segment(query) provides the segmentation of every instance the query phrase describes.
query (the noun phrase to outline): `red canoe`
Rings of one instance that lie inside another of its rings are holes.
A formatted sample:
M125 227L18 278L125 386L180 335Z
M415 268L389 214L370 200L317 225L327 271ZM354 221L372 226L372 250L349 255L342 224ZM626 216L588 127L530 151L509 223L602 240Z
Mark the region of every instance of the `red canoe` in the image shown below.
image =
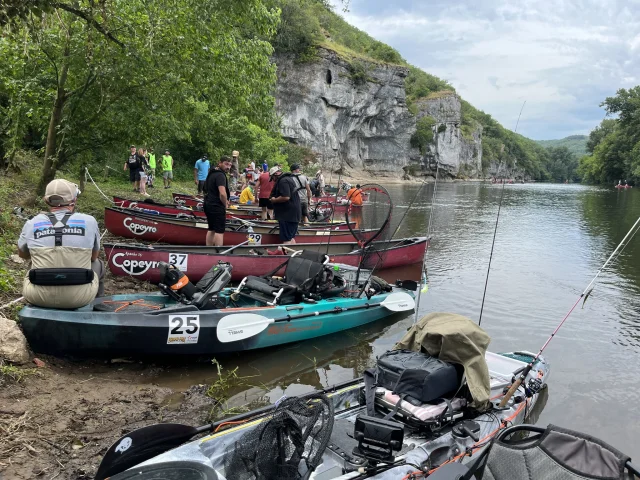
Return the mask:
M279 245L263 245L259 247L240 246L225 254L223 248L190 246L157 246L116 244L106 243L104 247L110 270L114 275L129 276L156 283L160 281L158 262L173 263L186 273L190 280L194 282L199 281L209 269L220 261L233 264L232 280L238 281L249 275L265 275L287 260L287 255L276 255L249 253L257 251L265 252L268 250L275 251ZM380 251L368 255L363 262L363 268L374 268L380 270L410 265L422 262L427 244L427 239L423 237L417 238L399 239L389 242L372 242ZM361 259L361 254L355 243L332 243L328 245L308 244L298 244L290 245L292 251L304 249L327 252L331 262L357 266Z
M198 219L205 220L206 216L202 210L198 210L194 207L185 207L180 205L152 203L141 201L126 199L121 197L113 196L115 207L126 209L134 210L139 213L155 215L159 213L165 215L174 216L178 216L182 218L194 217ZM227 210L226 218L231 221L238 219L246 220L253 224L264 226L274 227L278 223L274 220L262 220L254 214L238 213L238 210L232 209ZM322 222L311 222L308 227L315 228L328 228L340 230L349 230L346 222L336 221L332 223Z
M172 196L175 204L188 207L202 208L203 202L203 198L187 194L177 193L173 192ZM320 201L327 203L331 203L336 211L346 210L346 201L344 201L345 197L338 197L337 202L335 196L326 195L322 197L312 197L312 205ZM260 207L251 205L237 205L238 209L244 212L261 211Z
M104 219L107 230L113 234L123 237L180 245L205 245L207 227L207 223L191 219L179 219L141 213L129 210L110 208L106 207ZM234 246L249 240L253 243L261 244L277 244L281 243L278 233L278 225L266 227L253 227L254 232L240 231L227 231L224 236L224 245ZM349 230L333 230L333 227L324 229L300 229L295 241L302 243L352 242L356 240ZM370 238L377 233L373 229L364 233L364 239Z

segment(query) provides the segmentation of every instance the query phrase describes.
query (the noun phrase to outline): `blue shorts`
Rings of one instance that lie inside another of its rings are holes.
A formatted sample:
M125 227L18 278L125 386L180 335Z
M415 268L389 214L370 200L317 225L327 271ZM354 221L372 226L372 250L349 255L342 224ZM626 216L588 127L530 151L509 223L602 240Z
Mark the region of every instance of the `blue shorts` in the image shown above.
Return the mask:
M279 221L279 236L281 241L284 242L292 240L296 235L298 231L298 222Z

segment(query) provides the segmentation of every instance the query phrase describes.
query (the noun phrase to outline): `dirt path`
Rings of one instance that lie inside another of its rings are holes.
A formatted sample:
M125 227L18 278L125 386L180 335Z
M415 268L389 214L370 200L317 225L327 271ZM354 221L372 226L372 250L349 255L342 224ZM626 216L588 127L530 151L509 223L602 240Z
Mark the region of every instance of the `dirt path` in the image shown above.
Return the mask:
M0 480L37 478L64 480L93 478L104 453L115 440L132 429L159 422L178 422L198 425L205 424L211 405L207 398L200 395L199 401L183 401L190 395L155 386L152 379L161 371L156 367L139 364L74 363L40 355L46 366L38 369L38 375L26 377L18 383L5 380L5 384L0 383Z

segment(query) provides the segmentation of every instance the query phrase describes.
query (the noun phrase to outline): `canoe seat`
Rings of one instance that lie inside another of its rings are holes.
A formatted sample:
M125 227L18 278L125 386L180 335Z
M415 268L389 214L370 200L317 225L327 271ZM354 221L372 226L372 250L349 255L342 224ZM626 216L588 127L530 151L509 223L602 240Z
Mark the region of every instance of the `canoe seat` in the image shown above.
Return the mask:
M321 253L305 250L296 252L288 258L287 262L277 267L277 269L264 276L248 276L243 279L236 292L243 296L272 305L298 303L304 298L312 294L319 281L322 279L329 257ZM285 265L285 275L280 279L273 276L279 270Z

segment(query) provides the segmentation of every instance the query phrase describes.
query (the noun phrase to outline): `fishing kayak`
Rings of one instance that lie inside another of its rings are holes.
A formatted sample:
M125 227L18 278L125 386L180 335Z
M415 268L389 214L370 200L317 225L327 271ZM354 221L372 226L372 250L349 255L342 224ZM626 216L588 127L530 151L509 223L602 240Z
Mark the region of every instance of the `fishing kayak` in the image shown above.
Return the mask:
M528 351L499 354L488 352L484 355L489 371L492 408L484 412L464 408L462 400L454 395L448 402L453 412L449 420L434 413L431 417L416 417L416 405L405 408L406 402L397 407L392 392L376 390L375 407L380 414L397 412L390 420L368 417L364 400L366 394L363 379L356 379L299 397L303 401L308 398L317 403L322 394L328 398L332 420L322 422L311 438L330 437L326 444L314 450L321 458L314 463L315 470L299 477L318 480L368 478L395 480L412 478L411 473L421 468L430 475L443 465L455 463L469 464L478 458L493 438L509 426L523 424L532 411L540 412L546 400L546 386L551 367L542 356L534 362L534 369L527 379L527 384L536 383L537 387L526 392L521 385L512 399L502 409L497 407L515 372L524 368L536 356ZM275 406L269 406L219 421L200 430L209 434L149 459L118 475L110 472L112 480L138 478L145 473L153 472L160 477L167 472L181 468L197 470L200 478L233 479L237 471L228 471L229 465L234 465L231 458L253 431L268 431L269 422L277 418L278 410ZM256 462L267 453L269 443L257 443ZM377 455L391 454L395 455L391 464L371 460ZM424 410L445 407L445 402L417 405ZM357 434L360 425L373 427L362 436ZM364 446L369 438L379 449ZM123 437L111 449L123 448ZM279 410L288 417L283 403ZM278 458L278 451L273 451L270 458ZM105 471L102 464L97 477ZM370 469L367 474L362 474L365 468Z
M104 356L175 355L215 355L269 347L307 340L349 329L385 318L397 312L414 311L414 293L406 288L365 284L336 274L330 277L325 289L310 289L311 280L324 278L322 270L334 272L334 267L326 265L327 256L316 253L299 252L299 256L290 257L284 276L277 278L248 277L236 288L227 288L233 268L230 264L219 264L210 269L206 279L194 286L175 265L163 264L161 293L124 294L96 298L91 304L73 311L27 306L20 311L19 316L24 333L33 351L55 355ZM304 255L325 258L324 264L307 260ZM347 293L347 286L355 291L364 293ZM264 295L269 289L273 289L274 295Z
M288 259L288 255L283 254L278 244L257 246L243 245L234 248L173 245L149 245L114 243L104 243L104 249L110 271L116 276L130 276L157 284L160 280L159 262L167 262L178 265L193 281L199 281L212 266L220 262L233 264L232 280L240 280L248 275L263 275L275 269ZM362 267L380 270L417 264L422 261L427 247L427 239L423 237L392 240L391 242L372 242L371 246L376 252L362 255L362 251L356 243L293 244L287 246L287 252L302 250L311 250L328 253L331 262L355 266L362 262Z
M131 210L106 207L104 217L106 229L113 234L126 238L133 238L150 241L181 245L202 245L206 244L207 222L194 219L181 219L174 217L141 213L135 210ZM234 246L248 241L253 244L274 244L281 243L278 225L260 226L252 227L249 231L249 226L241 224L235 226L236 231L226 231L224 237L224 246ZM302 243L309 243L352 242L356 240L350 230L336 230L332 226L318 229L314 228L300 228L295 238ZM361 239L365 240L374 236L377 232L374 229L360 232Z

